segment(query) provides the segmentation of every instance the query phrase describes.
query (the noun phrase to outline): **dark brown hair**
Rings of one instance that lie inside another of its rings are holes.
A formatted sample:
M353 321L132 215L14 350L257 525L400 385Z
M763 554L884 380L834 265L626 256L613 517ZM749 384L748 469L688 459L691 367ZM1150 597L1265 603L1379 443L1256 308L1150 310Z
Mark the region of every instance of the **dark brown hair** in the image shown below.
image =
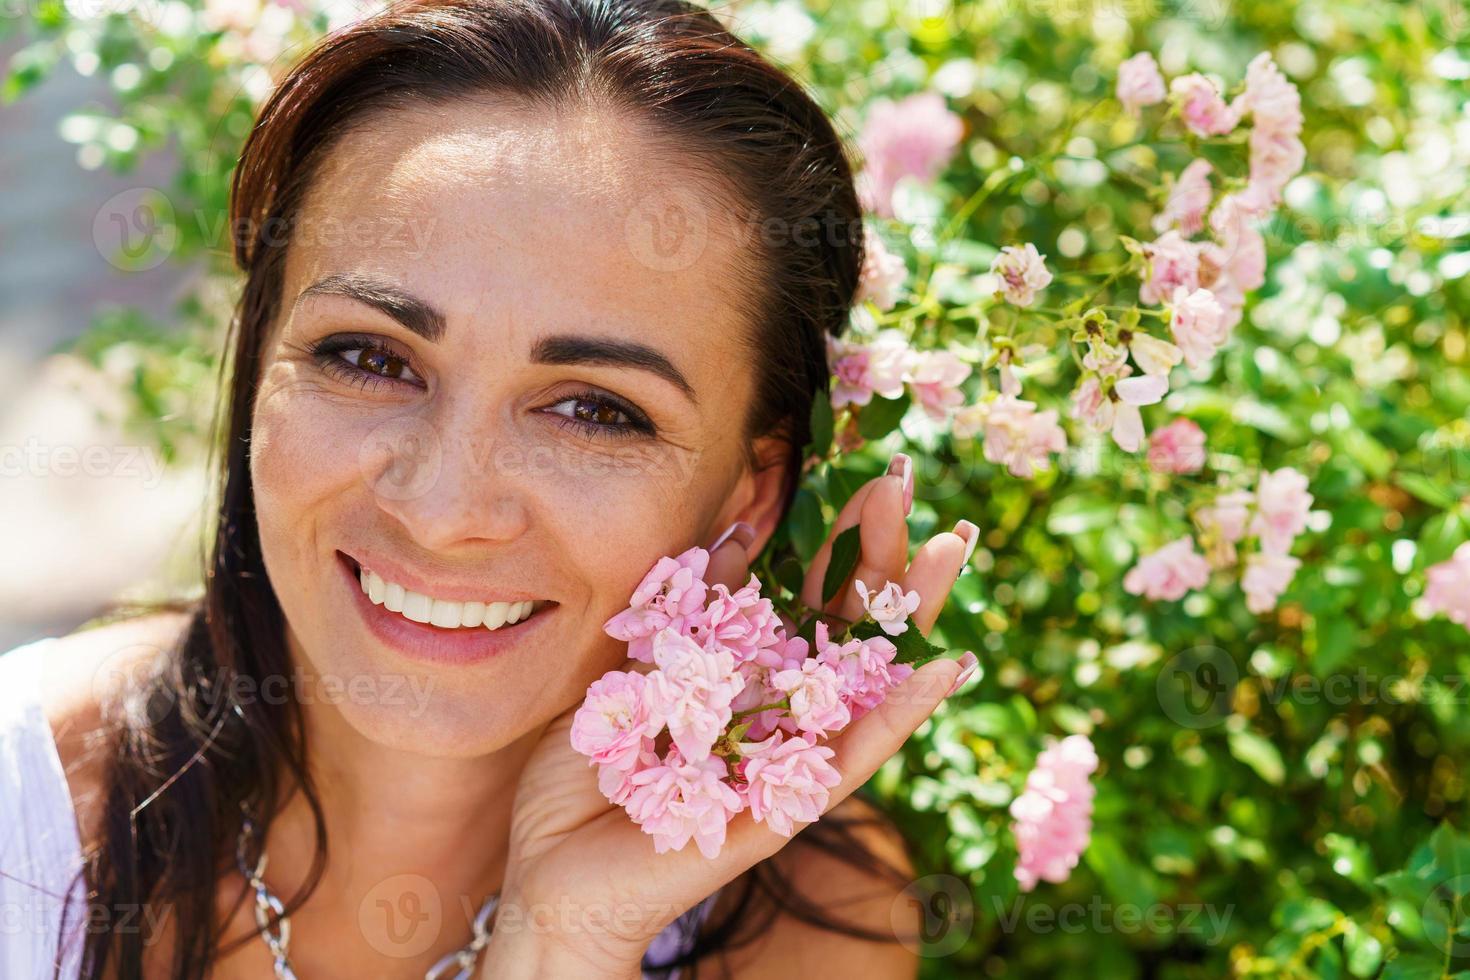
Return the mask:
M111 758L101 841L89 851L86 875L93 901L111 907L164 903L173 911L176 942L169 975L180 980L202 978L221 944L213 901L219 879L231 867L243 800L267 822L290 793L303 792L315 819L317 851L304 888L286 903L288 912L303 903L324 869L328 845L320 804L309 774L300 706L294 699L231 701L229 678L291 677L282 612L263 567L248 463L252 414L266 336L281 304L287 243L311 182L341 135L383 111L403 111L478 95L507 97L539 109L598 106L636 115L725 190L725 205L755 226L785 232L751 236L751 262L735 271L751 323L747 344L758 381L744 431L749 438L779 434L789 443L782 502L791 506L814 398L828 383L825 336L842 332L855 295L862 261L861 213L845 148L824 111L794 80L730 33L709 13L680 0L422 0L398 5L327 37L288 74L261 111L236 169L230 204L236 261L246 277L223 373L220 510L206 588L162 676L139 695L148 724L126 727ZM834 918L792 889L771 860L740 879L738 908L708 925L693 949L668 968L752 938L778 914L875 941L888 938ZM140 979L146 933L89 933L83 974ZM828 817L796 839L900 883L905 878L866 849L855 824Z

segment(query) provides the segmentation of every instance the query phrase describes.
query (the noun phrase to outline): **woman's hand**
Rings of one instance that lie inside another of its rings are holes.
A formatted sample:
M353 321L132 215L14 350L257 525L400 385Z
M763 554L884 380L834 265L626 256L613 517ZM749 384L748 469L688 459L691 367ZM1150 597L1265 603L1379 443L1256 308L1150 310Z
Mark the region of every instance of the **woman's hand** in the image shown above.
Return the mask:
M599 792L595 770L569 744L575 706L549 725L525 767L515 799L505 885L482 975L495 977L545 975L639 976L641 959L653 938L675 918L760 861L776 853L790 840L741 812L730 822L724 847L713 861L693 846L657 855L651 838ZM906 520L912 493L904 472L869 480L846 504L804 578L803 601L816 609L835 534L860 523L861 555L852 577L876 588L891 580L919 593L921 603L911 617L922 634L929 634L979 532L969 521L927 540L910 563ZM869 779L973 667L973 654L957 660L941 659L926 664L890 693L884 702L829 741L841 782L831 790L828 811ZM737 589L749 579L750 539L736 533L712 554L706 580ZM851 621L863 615L862 604L850 582L823 610ZM909 461L900 455L895 464L907 470Z

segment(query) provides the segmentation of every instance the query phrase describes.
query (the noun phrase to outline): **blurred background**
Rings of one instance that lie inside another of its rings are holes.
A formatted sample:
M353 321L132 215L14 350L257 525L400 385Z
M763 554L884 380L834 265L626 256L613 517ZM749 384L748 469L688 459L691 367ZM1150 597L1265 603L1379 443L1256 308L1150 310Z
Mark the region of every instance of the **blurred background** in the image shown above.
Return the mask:
M1161 184L1139 173L1174 172L1188 157L1115 155L1134 130L1109 100L1118 63L1148 49L1169 76L1200 70L1236 85L1254 54L1267 50L1301 92L1308 160L1267 231L1269 273L1217 369L1170 408L1201 423L1216 450L1253 467L1293 466L1310 475L1316 508L1292 588L1269 616L1250 615L1237 588L1211 588L1177 603L1145 603L1121 589L1122 575L1183 506L1125 472L1061 471L1027 483L973 458L959 469L946 443L920 464L915 537L968 516L982 526L982 545L938 631L949 647L981 653L981 681L928 725L869 787L904 824L923 868L926 976L1210 977L1241 976L1470 977L1470 845L1466 780L1470 749L1470 631L1424 609L1424 572L1470 538L1470 9L1456 0L1271 0L760 0L717 7L735 29L799 75L854 138L873 99L937 91L965 122L961 148L934 186L906 194L882 234L912 269L984 266L1000 242L1034 241L1055 267L1120 250L1123 235L1147 239ZM118 598L175 595L197 589L211 483L206 468L220 340L234 296L225 213L230 170L260 102L304 46L373 5L305 0L0 0L0 522L9 551L0 566L0 648L73 629ZM1005 809L1046 736L1087 733L1101 756L1093 842L1069 881L1019 894ZM1007 165L1048 153L1040 174L985 202L941 255L926 255L926 231ZM870 468L888 457L874 441Z

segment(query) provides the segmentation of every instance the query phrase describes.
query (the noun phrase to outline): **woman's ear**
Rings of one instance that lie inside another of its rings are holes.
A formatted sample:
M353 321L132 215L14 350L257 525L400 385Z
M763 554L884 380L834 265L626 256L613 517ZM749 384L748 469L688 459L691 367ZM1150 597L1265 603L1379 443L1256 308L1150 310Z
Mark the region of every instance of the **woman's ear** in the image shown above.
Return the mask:
M786 478L796 476L789 473L791 445L788 440L774 435L756 439L751 449L756 466L743 472L734 487L713 533L717 535L734 522L741 521L751 526L755 532L755 541L751 551L752 555L759 553L774 533L782 515Z

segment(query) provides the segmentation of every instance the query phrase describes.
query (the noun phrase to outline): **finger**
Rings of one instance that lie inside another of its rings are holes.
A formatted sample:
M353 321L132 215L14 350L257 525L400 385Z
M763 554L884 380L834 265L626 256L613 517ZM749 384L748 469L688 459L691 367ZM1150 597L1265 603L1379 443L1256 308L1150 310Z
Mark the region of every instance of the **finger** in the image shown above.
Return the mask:
M978 538L978 528L966 519L957 524L954 532L944 532L929 539L917 552L902 580L904 592L916 591L920 598L920 605L911 617L923 636L928 636L945 604L954 585L972 553L973 544Z
M804 581L801 601L807 606L814 609L820 607L823 578L830 563L832 543L841 532L858 523L862 508L868 496L877 486L886 481L892 482L893 478L886 475L872 478L861 486L839 511L828 536L808 567Z
M909 539L901 481L896 477L889 477L874 489L863 505L860 529L861 546L859 559L853 573L839 591L830 608L837 615L848 621L856 620L864 614L862 598L851 584L861 580L867 588L881 590L888 581L901 581L908 561Z
M710 585L723 584L733 592L747 584L751 557L748 549L754 545L755 531L749 524L738 522L711 548L709 564L706 570L705 579Z

